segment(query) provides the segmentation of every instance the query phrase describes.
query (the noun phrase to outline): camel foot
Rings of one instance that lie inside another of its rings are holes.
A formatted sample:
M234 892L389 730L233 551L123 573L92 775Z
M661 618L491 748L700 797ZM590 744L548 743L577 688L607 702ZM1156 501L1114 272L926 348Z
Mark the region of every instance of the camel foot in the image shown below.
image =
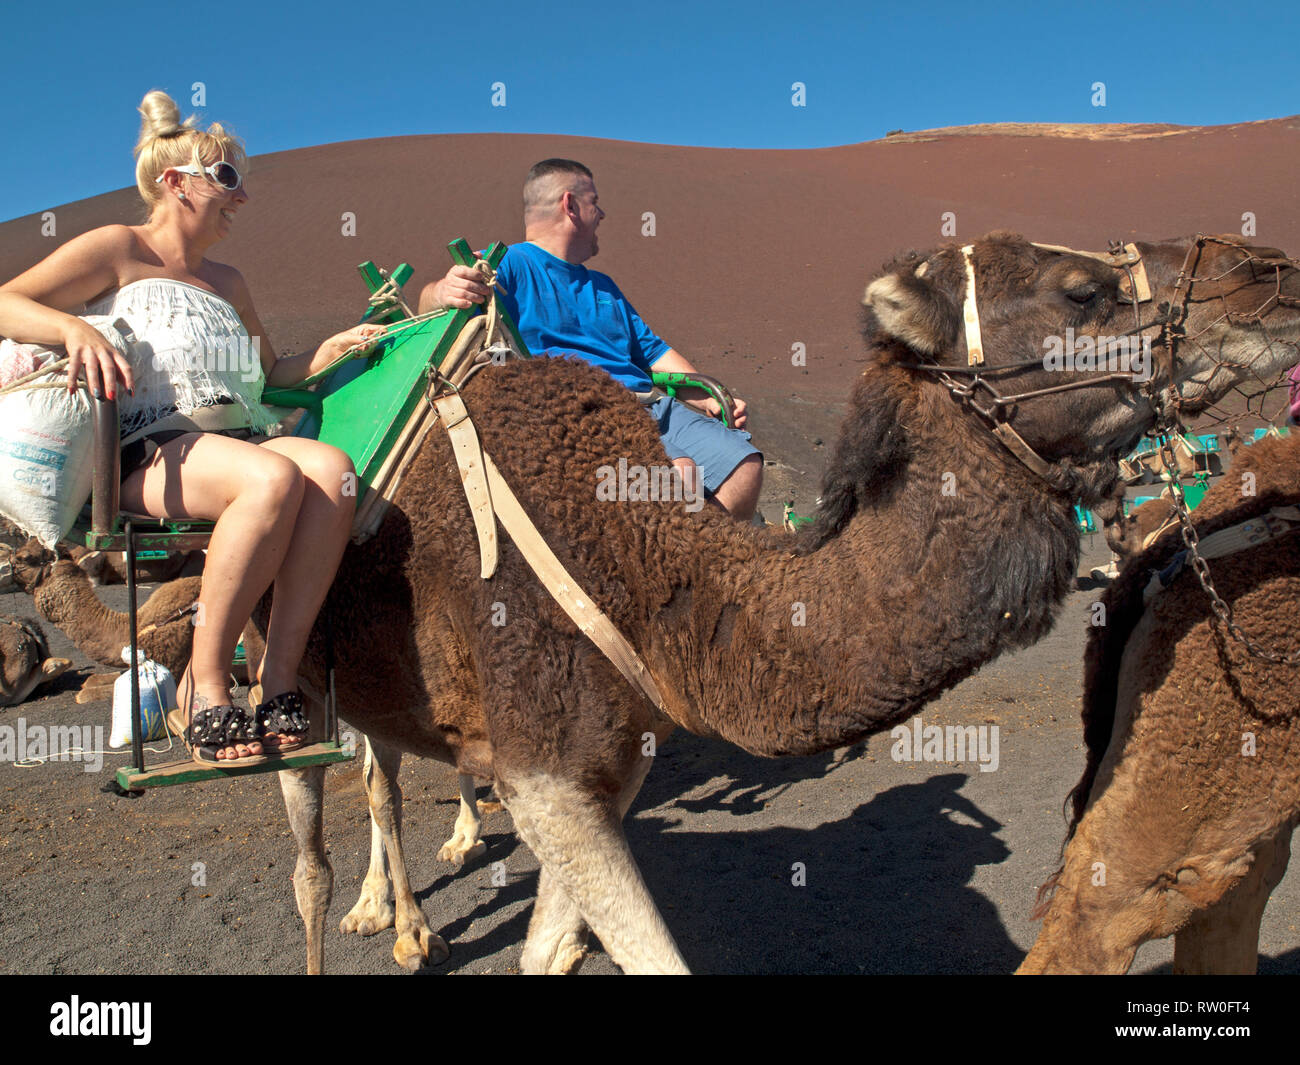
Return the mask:
M566 933L561 940L546 970L548 975L567 975L576 969L586 955L587 935L585 928L579 933Z
M111 674L96 674L86 678L83 683L75 698L76 703L83 704L112 698L114 683L121 674L116 672Z
M391 900L376 897L363 890L363 894L351 911L340 922L340 932L344 934L356 933L366 937L395 926L395 910Z
M394 945L393 956L397 964L413 972L427 966L437 966L448 959L450 952L446 943L441 937L425 926L400 935Z
M466 861L476 859L484 855L487 849L485 841L477 840L458 829L451 839L444 844L437 855L438 860L450 862L458 867L463 866Z

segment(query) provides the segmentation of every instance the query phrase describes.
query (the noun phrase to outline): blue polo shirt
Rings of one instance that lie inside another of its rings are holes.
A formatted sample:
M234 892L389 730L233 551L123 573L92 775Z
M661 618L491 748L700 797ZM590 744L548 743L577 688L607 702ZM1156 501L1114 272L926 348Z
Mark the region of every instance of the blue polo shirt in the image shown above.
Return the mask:
M497 270L497 279L506 293L503 301L517 325L523 341L532 355L577 355L605 371L631 390L644 393L652 388L648 369L671 347L648 328L609 276L560 259L531 242L511 245Z

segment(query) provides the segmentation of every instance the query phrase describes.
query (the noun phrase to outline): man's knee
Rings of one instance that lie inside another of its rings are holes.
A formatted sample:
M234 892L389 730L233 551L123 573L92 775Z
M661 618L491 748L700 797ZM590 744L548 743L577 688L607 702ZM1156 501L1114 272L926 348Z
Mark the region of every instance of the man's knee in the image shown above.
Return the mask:
M741 461L721 484L714 494L715 499L735 518L746 521L752 518L757 506L762 484L763 470L761 454L751 454Z

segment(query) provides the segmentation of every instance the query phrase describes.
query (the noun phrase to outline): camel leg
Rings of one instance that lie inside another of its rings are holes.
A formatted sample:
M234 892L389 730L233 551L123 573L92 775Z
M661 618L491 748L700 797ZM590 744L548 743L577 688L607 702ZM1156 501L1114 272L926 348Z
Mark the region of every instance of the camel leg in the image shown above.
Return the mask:
M521 969L525 974L564 975L574 970L586 953L587 927L579 909L557 884L547 867L543 866L539 878L538 896L530 923L521 961ZM619 797L619 818L625 817L641 787L653 762L653 758L642 758Z
M521 971L528 975L565 975L573 971L585 956L588 930L580 910L557 884L548 867L542 866L539 876L538 892L521 959Z
M1257 971L1260 921L1271 892L1283 878L1288 864L1292 826L1286 826L1278 835L1257 845L1250 871L1222 900L1196 915L1176 933L1173 971L1177 974L1253 974Z
M371 816L371 846L370 863L358 901L340 923L340 932L345 934L357 933L366 937L395 925L395 913L392 889L383 837L372 811ZM367 737L363 774L369 798L373 752L370 741Z
M628 847L616 809L578 791L573 785L541 774L514 777L502 774L501 794L523 841L531 848L554 885L542 884L547 893L539 928L554 938L553 929L567 922L571 930L573 917L560 907L557 891L571 900L616 963L628 974L689 972L646 887ZM535 944L529 955L530 963L544 955L545 948Z
M307 952L307 970L310 975L323 973L324 924L332 893L333 872L325 853L322 826L324 766L317 766L299 770L286 770L278 774L291 827L300 850L294 876L294 886L298 907L306 928Z
M382 838L395 900L395 925L398 936L392 953L398 964L412 971L427 965L437 965L448 957L449 951L444 940L430 929L410 888L401 841L402 795L398 781L401 759L401 750L377 742L367 736L368 754L365 766L365 778L372 819Z
M481 857L486 851L486 845L480 838L481 819L475 796L475 782L472 776L460 774L458 779L460 795L460 808L452 836L442 847L437 856L439 861L448 861L461 867L465 861Z

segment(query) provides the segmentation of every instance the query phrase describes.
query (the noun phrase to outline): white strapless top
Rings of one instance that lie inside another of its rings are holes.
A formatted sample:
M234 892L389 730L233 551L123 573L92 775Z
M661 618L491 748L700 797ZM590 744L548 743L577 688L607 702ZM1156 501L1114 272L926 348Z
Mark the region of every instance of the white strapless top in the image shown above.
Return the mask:
M173 279L140 279L87 304L85 313L123 319L135 335L128 339L135 382L134 395L119 393L120 432L124 437L175 411L188 414L199 408L232 401L240 410L229 427L267 428L277 421L261 403L264 381L258 342L251 338L231 303L205 289Z

